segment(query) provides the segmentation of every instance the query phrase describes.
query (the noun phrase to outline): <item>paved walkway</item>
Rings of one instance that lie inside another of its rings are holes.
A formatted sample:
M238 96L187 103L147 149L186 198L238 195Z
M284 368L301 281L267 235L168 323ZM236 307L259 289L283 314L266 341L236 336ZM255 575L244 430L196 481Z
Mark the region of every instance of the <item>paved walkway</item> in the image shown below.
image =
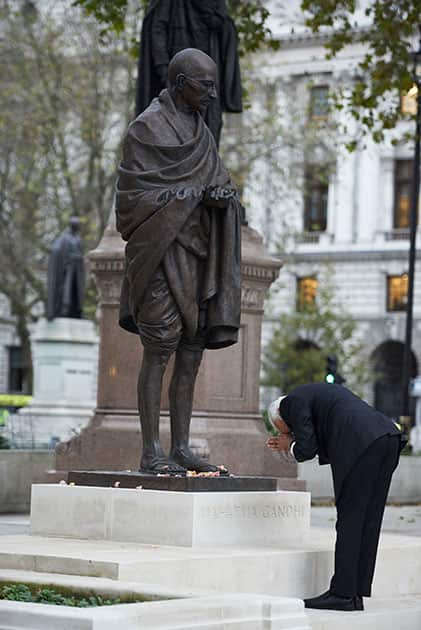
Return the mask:
M383 526L383 531L386 532L421 537L421 505L409 506L391 506L386 508ZM29 534L29 515L16 515L10 514L4 515L0 514L0 535L13 534ZM336 516L336 511L334 507L313 507L311 514L311 525L318 527L334 528Z
M421 505L407 506L396 506L390 505L386 507L382 531L390 533L397 533L405 535L416 536L421 537ZM336 509L333 507L312 507L311 516L311 525L319 527L334 527L336 518Z
M0 514L0 535L21 534L29 534L29 515L24 515L4 514Z

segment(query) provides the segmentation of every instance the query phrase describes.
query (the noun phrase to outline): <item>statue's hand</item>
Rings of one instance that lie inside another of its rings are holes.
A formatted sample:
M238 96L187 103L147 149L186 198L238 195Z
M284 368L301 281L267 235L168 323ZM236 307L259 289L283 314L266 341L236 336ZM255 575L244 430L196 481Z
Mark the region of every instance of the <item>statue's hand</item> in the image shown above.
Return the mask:
M237 196L237 192L234 188L228 187L224 187L214 186L206 189L203 200L205 204L211 207L222 208L227 208L231 200Z

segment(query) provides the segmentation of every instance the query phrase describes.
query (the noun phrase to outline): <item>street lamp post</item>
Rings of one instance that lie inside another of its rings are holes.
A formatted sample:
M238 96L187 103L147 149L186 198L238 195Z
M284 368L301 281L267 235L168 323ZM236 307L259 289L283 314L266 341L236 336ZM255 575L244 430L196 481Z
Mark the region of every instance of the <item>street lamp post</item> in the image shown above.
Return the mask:
M403 416L409 417L409 382L411 374L412 352L413 305L416 252L417 218L419 200L420 178L420 152L421 130L421 24L420 26L420 37L418 50L413 52L412 55L414 66L414 81L416 88L416 97L417 101L416 114L416 127L414 160L410 216L410 244L409 253L408 286L405 341L404 352L402 377L403 397Z

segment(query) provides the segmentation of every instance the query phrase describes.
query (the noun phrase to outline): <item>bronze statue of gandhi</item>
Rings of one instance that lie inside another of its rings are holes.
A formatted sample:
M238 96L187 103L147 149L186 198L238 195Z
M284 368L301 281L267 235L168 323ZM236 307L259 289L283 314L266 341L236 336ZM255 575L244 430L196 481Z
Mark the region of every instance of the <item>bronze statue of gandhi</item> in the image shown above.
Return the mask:
M215 62L199 49L185 49L176 54L170 62L168 73L169 86L130 124L125 140L116 191L117 228L126 242L126 271L121 295L120 326L140 336L144 351L138 382L138 400L143 442L140 471L156 474L183 474L188 470L212 472L219 469L196 456L189 447L194 387L204 350L224 348L237 342L241 307L241 224L242 208L235 189L218 153L214 138L203 119L207 106L216 96L217 72ZM169 389L171 436L171 448L168 456L163 452L159 437L160 404L163 375L170 356L175 353L175 365Z

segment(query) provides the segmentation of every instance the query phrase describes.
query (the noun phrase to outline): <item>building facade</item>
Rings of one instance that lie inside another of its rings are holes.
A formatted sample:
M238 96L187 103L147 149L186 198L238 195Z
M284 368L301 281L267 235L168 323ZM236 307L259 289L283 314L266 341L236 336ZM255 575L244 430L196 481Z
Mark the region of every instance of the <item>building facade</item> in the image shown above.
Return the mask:
M278 153L279 171L272 170L272 180L283 180L268 209L264 194L255 195L251 187L248 193L249 221L265 235L270 250L278 255L281 240L288 261L281 272L277 291L272 295L265 324L263 343L267 343L279 316L317 298L317 287L324 269L328 266L338 300L358 324L357 331L372 369L365 398L390 415L399 416L401 412L401 380L408 280L409 220L414 147L412 142L393 144L389 137L380 145L366 137L353 152L347 151L343 144L356 138L359 130L356 122L346 118L347 113L328 113L329 96L339 87L352 81L365 50L361 44L350 45L333 60L326 60L322 38L308 33L295 20L292 2L289 17L276 12L276 2L274 6L271 27L282 39L281 51L266 55L258 64L262 85L271 85L276 97L278 115L284 117L289 141L273 146ZM417 261L415 278L412 376L418 375L421 359L421 260ZM304 142L303 136L319 120L319 140ZM414 122L402 122L401 132L413 130ZM281 168L284 163L294 164L296 173L293 180L288 168ZM294 124L300 130L301 138L291 141ZM255 169L261 171L268 168L263 158ZM417 246L418 260L421 253L421 243L418 233ZM361 13L360 29L367 26ZM295 24L295 32L291 35L291 24ZM286 224L288 234L281 231Z

